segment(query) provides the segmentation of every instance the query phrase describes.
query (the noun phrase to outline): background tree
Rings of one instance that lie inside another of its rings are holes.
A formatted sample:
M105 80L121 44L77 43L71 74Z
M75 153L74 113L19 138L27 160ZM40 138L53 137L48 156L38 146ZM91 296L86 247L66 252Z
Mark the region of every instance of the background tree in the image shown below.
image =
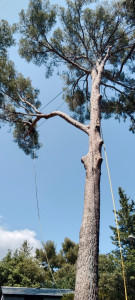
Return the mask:
M9 286L34 287L57 288L70 289L74 290L75 284L76 260L73 252L73 260L70 253L70 262L66 261L62 248L58 254L56 251L56 247L53 241L47 241L45 245L43 245L42 249L36 249L34 257L31 253L32 249L27 241L24 241L21 247L13 253L9 250L6 256L1 260L0 265L0 285L2 286L4 285ZM71 245L75 247L79 246L70 240L69 238L64 239ZM49 271L51 267L52 272ZM54 277L55 281L54 283L53 277ZM65 241L63 243L65 246ZM77 260L77 254L76 257Z
M72 264L75 264L77 259L78 251L78 244L75 243L68 238L65 238L64 243L62 243L62 247L63 255L65 258L65 262Z
M36 132L35 127L36 123L42 118L48 119L57 116L61 117L74 126L83 131L88 135L89 141L89 150L87 155L82 158L82 161L86 170L86 178L84 208L83 220L80 232L79 250L77 267L75 299L98 299L98 290L97 286L98 278L99 226L100 208L100 183L101 165L102 161L101 152L102 141L100 135L100 126L101 114L110 117L113 113L118 118L123 117L124 119L129 115L131 122L130 131L135 132L134 105L135 81L132 75L135 45L134 24L127 19L127 13L122 1L109 4L90 6L91 1L83 0L66 1L68 8L56 8L56 6L50 6L49 1L31 0L27 11L20 12L20 31L22 35L20 42L20 53L28 62L31 61L38 65L44 64L46 66L47 76L52 75L53 69L62 63L68 70L63 72L67 89L65 97L70 109L74 112L73 118L59 111L55 111L49 114L42 114L37 108L37 91L32 88L29 82L16 73L11 65L4 65L1 71L6 70L1 77L1 93L4 100L1 106L2 116L6 111L6 118L11 122L17 123L19 127L15 133L17 140L27 153L26 143L22 142L22 137L25 135L28 146L32 145L27 141L28 138L32 142L31 136ZM90 110L90 124L84 126L83 122L87 117ZM61 27L56 28L57 12L60 17ZM14 103L13 109L9 104L7 100L7 95ZM28 127L28 134L24 134L23 130L25 123ZM32 119L32 124L28 119L29 115ZM11 69L11 73L6 72ZM112 93L108 92L111 88Z
M126 280L128 299L133 300L135 292L135 244L130 243L128 237L131 233L135 235L135 202L129 199L123 190L119 187L119 196L120 208L117 212L117 214L121 244L124 262L124 265ZM113 232L113 236L111 236L113 243L116 247L112 254L104 255L100 255L99 260L99 299L115 300L115 299L119 300L124 298L124 288L122 270L120 254L118 243L118 236L117 232L116 227L110 226Z
M45 285L45 275L43 271L39 266L32 256L22 253L22 249L19 253L17 249L12 255L12 251L8 251L7 255L4 257L0 263L0 282L1 286L9 286L32 287L39 288L43 285Z
M74 290L75 285L75 281L76 263L78 251L78 244L75 243L68 238L65 238L64 242L62 244L62 248L59 252L58 254L56 251L56 247L55 243L51 241L47 241L46 244L44 244L42 249L36 249L36 258L39 263L43 268L45 273L46 283L45 283L47 287L54 287L55 281L54 283L49 269L51 268L55 280L57 285L56 287L59 288L63 288L70 289Z
M44 245L43 243L43 248L41 249L36 249L36 258L39 259L40 263L44 265L46 269L47 265L48 267L48 263L49 261L49 266L50 266L52 271L53 271L55 267L56 269L58 266L56 250L56 246L54 242L52 241L47 241Z
M25 255L23 256L29 257L31 255L32 247L30 247L29 242L28 244L27 240L25 240L20 248L19 253L21 255Z
M127 196L124 191L119 186L119 194L120 200L119 198L120 205L120 209L116 212L117 214L118 223L120 236L121 242L122 251L124 256L127 255L128 251L130 251L132 247L133 248L128 237L130 234L135 235L135 202L129 198ZM110 226L110 227L113 232L113 236L111 236L113 243L117 247L118 247L118 236L116 227ZM115 254L118 253L117 248L116 248Z
M57 288L70 289L74 290L75 284L76 265L78 244L75 243L66 237L59 252L57 254L55 242L49 241L40 249L36 249L35 256L31 255L31 251L32 249L27 241L25 241L20 248L13 253L9 250L7 254L0 263L0 285L19 286L34 287ZM99 282L99 299L104 300L120 300L124 298L124 288L120 254L117 242L117 233L115 227L111 227L114 233L112 241L116 244L116 249L109 254L99 254L99 268L98 272ZM117 213L119 223L122 246L124 257L124 263L128 296L128 300L133 300L135 291L135 245L131 244L127 238L128 235L135 226L134 213L134 202L128 198L124 191L119 187L120 204L120 208ZM55 281L54 283L50 270L51 267ZM48 260L45 256L45 248L48 256ZM68 295L67 298L71 299L74 297ZM125 238L124 233L123 228L125 228ZM76 252L76 258L74 257Z

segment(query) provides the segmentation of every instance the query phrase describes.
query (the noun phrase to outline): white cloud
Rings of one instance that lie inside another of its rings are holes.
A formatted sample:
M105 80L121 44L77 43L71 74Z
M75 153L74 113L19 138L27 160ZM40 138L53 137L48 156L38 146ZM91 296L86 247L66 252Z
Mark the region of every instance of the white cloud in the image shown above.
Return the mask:
M36 239L36 233L33 231L27 229L21 230L17 230L11 231L7 230L2 227L0 227L0 259L4 257L7 253L8 249L12 250L13 252L22 245L25 240L27 240L29 243L32 248L33 246L33 253L36 248L41 248L41 244L39 240Z

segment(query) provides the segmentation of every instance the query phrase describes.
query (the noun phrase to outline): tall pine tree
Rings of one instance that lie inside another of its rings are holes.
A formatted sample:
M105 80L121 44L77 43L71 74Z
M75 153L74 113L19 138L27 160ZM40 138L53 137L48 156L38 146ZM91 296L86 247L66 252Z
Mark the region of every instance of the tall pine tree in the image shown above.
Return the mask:
M32 141L32 136L36 132L35 127L38 121L43 118L48 119L57 116L62 118L69 123L87 134L89 142L88 154L81 158L86 171L86 179L84 201L84 208L83 219L80 232L79 250L77 264L75 296L75 300L98 300L98 263L99 241L100 199L100 180L102 159L101 154L102 140L100 134L100 124L102 116L109 117L113 114L118 118L130 118L131 123L130 129L134 134L135 130L134 106L135 102L135 80L132 74L134 68L135 40L134 29L135 25L127 16L127 9L122 1L97 4L89 0L66 0L66 7L51 6L49 0L30 0L27 12L22 10L20 14L20 31L21 35L20 46L20 55L29 62L31 61L39 66L43 64L46 68L46 73L47 77L52 75L54 68L62 64L64 69L63 75L67 89L65 93L65 99L70 109L74 113L72 117L60 111L54 111L49 114L43 114L38 110L37 91L33 89L29 80L25 79L16 72L13 64L9 63L4 64L1 68L0 86L2 99L1 112L1 116L6 115L6 120L17 124L15 132L15 138L26 153L30 153L28 150ZM38 149L38 136L36 134L35 141ZM89 117L90 122L87 125L83 123ZM24 126L27 125L27 134ZM59 16L59 24L56 24ZM22 139L25 135L25 141Z

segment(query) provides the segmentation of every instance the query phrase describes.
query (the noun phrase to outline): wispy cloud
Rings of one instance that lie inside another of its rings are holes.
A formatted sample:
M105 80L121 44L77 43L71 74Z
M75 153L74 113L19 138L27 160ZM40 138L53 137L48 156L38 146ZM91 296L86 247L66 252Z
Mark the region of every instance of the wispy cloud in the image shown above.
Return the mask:
M36 238L36 233L33 231L27 229L21 230L17 230L11 231L7 230L2 227L0 227L0 259L2 259L6 254L8 250L9 249L13 251L13 252L22 245L25 240L27 240L29 243L32 248L33 246L33 252L34 252L36 248L41 248L41 244L39 240L37 239Z

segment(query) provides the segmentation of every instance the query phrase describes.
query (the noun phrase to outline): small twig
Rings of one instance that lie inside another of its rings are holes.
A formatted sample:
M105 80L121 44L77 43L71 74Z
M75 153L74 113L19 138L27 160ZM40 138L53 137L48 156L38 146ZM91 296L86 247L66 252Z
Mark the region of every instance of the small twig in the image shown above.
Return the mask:
M107 84L106 84L101 81L101 83L103 86L111 88L117 91L118 92L123 94L124 93L115 87Z

